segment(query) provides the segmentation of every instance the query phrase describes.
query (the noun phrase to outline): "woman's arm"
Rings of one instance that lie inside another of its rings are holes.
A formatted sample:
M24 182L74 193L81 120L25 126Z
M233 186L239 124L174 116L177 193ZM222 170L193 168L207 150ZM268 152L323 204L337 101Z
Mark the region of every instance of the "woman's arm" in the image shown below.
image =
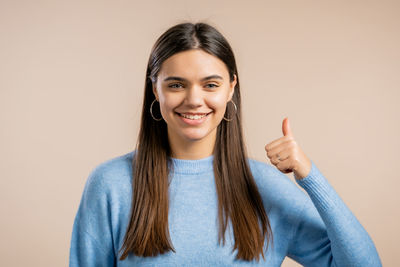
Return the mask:
M293 234L292 242L286 255L305 266L358 266L362 267L373 266L375 267L382 266L378 253L372 240L369 235L353 214L325 178L312 161L312 166L308 175L302 179L296 179L296 182L307 192L310 197L306 199L305 203L302 209L298 214L297 226Z
M113 246L111 222L111 214L109 200L109 194L107 194L107 189L105 185L102 173L102 168L96 168L89 176L87 180L76 216L74 221L70 246L69 266L72 267L107 267L115 265L115 259Z

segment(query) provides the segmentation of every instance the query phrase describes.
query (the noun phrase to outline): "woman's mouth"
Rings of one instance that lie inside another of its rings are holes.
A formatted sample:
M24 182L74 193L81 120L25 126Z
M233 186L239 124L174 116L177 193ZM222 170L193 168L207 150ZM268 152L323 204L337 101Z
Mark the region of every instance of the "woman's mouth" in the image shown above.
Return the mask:
M200 115L192 115L186 114L176 113L185 124L194 125L198 125L204 122L212 112L209 113Z

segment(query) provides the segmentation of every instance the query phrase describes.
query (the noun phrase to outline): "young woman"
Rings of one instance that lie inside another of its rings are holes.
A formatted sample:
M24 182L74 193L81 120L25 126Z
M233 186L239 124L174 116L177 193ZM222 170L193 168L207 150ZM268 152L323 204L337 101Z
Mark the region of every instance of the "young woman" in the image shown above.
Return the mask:
M381 266L381 262L373 242L368 234L312 161L304 153L296 142L286 117L282 124L283 136L265 146L266 154L274 166L248 158L242 132L241 98L238 73L233 52L226 39L213 27L204 23L181 23L170 28L158 39L152 49L147 68L140 132L135 150L99 164L88 177L73 227L70 252L70 266L280 266L286 256L306 266ZM296 181L308 194L303 193L284 173L293 172Z

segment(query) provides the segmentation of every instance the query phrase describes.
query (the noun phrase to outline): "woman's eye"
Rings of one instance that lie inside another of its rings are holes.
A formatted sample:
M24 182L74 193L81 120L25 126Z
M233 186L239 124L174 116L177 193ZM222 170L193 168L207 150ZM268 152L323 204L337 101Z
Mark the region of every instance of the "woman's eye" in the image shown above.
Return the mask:
M214 88L219 86L215 84L207 84L207 86L209 85L213 86L208 88Z
M176 84L171 84L167 87L174 88L180 88L175 86L179 86L182 84L174 83Z

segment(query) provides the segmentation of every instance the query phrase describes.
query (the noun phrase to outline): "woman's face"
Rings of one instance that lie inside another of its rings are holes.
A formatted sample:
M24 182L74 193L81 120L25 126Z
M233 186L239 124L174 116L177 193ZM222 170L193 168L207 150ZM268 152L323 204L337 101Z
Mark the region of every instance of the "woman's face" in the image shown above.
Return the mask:
M163 62L157 78L157 83L153 85L153 91L159 103L162 116L167 124L169 140L184 143L202 140L206 144L214 144L217 127L223 118L226 108L227 103L231 100L236 82L236 74L233 82L229 83L229 74L226 66L220 59L199 49L193 49L175 54ZM199 114L193 117L184 118L183 115Z

